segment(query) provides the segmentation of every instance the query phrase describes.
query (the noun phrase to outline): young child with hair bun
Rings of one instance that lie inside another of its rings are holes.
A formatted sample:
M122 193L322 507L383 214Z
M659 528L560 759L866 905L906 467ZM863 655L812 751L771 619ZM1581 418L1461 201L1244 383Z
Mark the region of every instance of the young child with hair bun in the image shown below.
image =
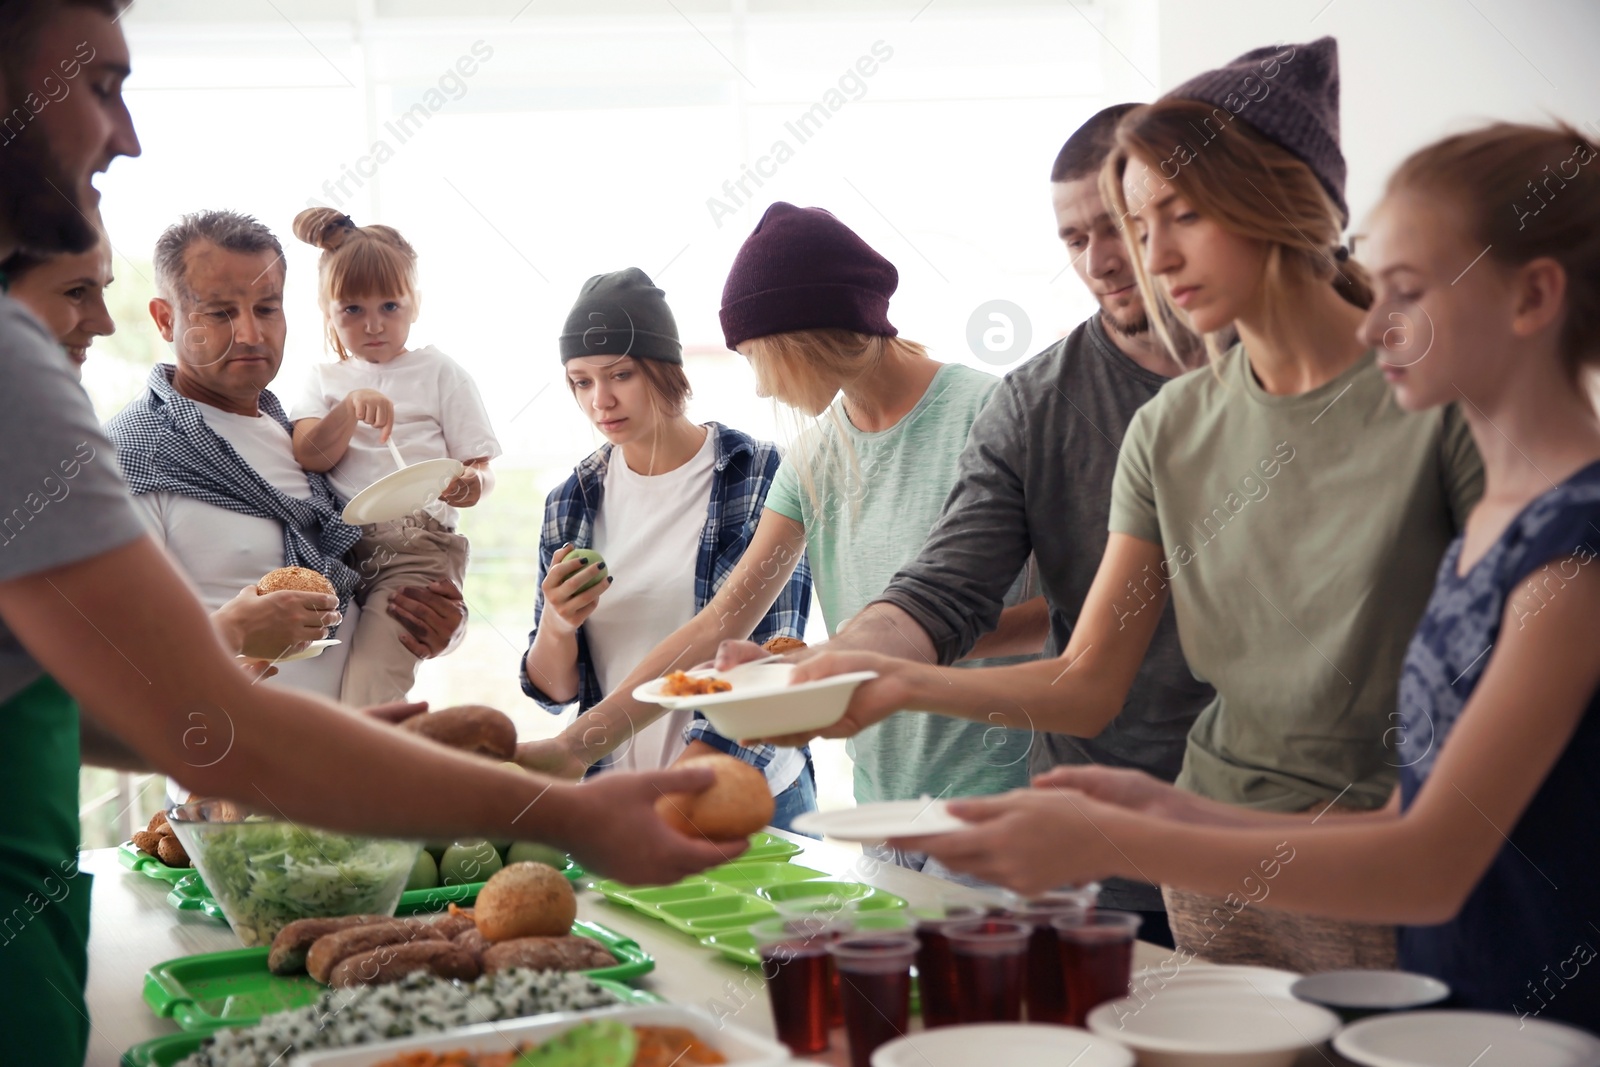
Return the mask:
M364 526L352 560L362 575L356 596L364 612L350 652L340 700L358 707L404 699L413 684L417 662L423 651L401 621L384 610L398 590L447 579L461 587L468 564L468 542L456 530L457 508L474 506L493 486L489 462L502 453L478 390L465 369L435 347L408 348L409 334L419 310L416 252L398 231L386 225L357 226L348 216L329 208L309 208L295 216L295 236L323 250L319 265L319 304L324 314L327 341L339 359L319 365L292 412L295 458L308 471L327 472L336 492L346 500L397 468L387 444L392 440L408 464L439 458L456 458L467 467L435 501L398 520Z

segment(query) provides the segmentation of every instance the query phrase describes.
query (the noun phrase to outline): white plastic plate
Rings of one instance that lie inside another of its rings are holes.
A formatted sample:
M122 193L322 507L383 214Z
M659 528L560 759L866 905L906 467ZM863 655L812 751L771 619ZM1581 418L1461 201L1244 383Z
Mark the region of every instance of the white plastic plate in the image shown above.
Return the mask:
M1577 1029L1535 1018L1521 1019L1514 1015L1483 1012L1438 1010L1371 1017L1349 1026L1334 1039L1334 1048L1345 1057L1366 1067L1452 1067L1471 1063L1475 1067L1591 1067L1600 1062L1600 1039Z
M793 828L798 832L820 834L842 840L875 844L891 838L942 834L968 828L972 825L951 815L944 800L923 797L917 800L880 802L826 812L808 812L794 819Z
M434 502L450 482L465 470L465 465L454 459L438 458L409 465L372 483L350 500L342 514L343 521L353 525L363 525L389 521L405 517Z

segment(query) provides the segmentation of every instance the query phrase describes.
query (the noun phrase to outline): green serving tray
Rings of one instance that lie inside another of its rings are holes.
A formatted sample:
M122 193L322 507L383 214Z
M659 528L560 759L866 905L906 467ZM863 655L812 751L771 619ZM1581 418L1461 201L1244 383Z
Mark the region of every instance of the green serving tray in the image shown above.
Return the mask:
M193 867L178 868L167 865L157 857L141 851L131 840L119 845L117 852L119 862L126 868L136 873L172 884L197 873Z
M121 1067L171 1067L196 1051L207 1037L218 1028L214 1027L203 1031L186 1031L150 1040L131 1047L123 1053ZM632 988L619 982L595 978L596 984L613 993L623 1004L646 1005L665 1003L664 998L652 992Z
M751 835L749 848L736 859L733 863L783 861L802 851L802 846L794 842L763 832Z
M692 878L704 879L730 886L743 892L754 893L758 887L775 884L828 878L827 874L822 871L786 862L753 862L749 863L734 863L712 868Z
M660 905L655 911L656 917L674 928L697 937L710 931L737 927L747 927L764 919L775 917L777 912L771 903L743 893Z
M401 896L394 914L401 916L445 911L452 902L462 907L471 906L485 882L476 882L405 891ZM167 896L167 903L180 911L197 910L218 921L227 922L223 910L197 872L189 870L180 872ZM586 871L570 860L562 872L569 882L575 883L586 876Z
M703 934L699 939L701 944L738 963L759 966L760 960L750 922L741 925ZM875 927L898 929L905 927L906 920L898 913L907 906L903 899L874 889L871 894L861 899L855 916L857 929L871 929Z
M300 1007L315 1001L327 988L307 975L277 976L267 970L268 947L256 947L183 957L158 964L145 974L143 998L157 1017L172 1018L185 1031L210 1031L220 1026L249 1025L267 1013ZM636 942L601 925L578 920L573 926L573 933L596 940L609 949L619 962L615 965L583 972L593 979L623 982L642 976L654 969L654 960Z

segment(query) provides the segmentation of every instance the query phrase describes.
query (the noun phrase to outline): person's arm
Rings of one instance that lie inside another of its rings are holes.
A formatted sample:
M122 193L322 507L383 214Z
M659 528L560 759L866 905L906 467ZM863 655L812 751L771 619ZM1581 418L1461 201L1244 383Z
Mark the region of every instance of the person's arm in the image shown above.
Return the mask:
M710 658L723 638L748 636L779 597L805 552L805 529L801 523L769 508L763 513L749 547L707 606L656 646L603 701L588 710L554 740L519 746L518 760L526 766L558 772L586 767L608 754L665 712L661 706L633 700L632 689L673 669L681 669Z
M904 632L904 616L914 621L941 664L1009 652L978 652L974 647L981 636L995 629L1002 619L1007 593L1033 550L1028 521L1024 480L1030 410L1011 380L1002 381L974 421L958 463L957 478L939 518L915 559L901 568L886 587L858 618L887 603L900 612L866 619L863 629L848 623L838 629L849 636L848 644L829 643L837 648L850 647L902 656L895 646L922 645L923 640ZM1007 648L1009 639L1002 637L989 647ZM1038 652L1042 642L1019 651Z
M996 628L978 640L963 659L982 659L1042 653L1050 634L1050 612L1047 600L1042 596L1036 596L1018 605L1003 610Z
M1219 896L1249 890L1242 875L1270 891L1272 906L1351 921L1428 925L1447 921L1458 912L1563 752L1600 685L1600 645L1593 640L1593 620L1600 615L1600 572L1572 567L1578 576L1542 607L1537 625L1522 627L1509 602L1485 671L1408 811L1399 818L1305 821L1303 825L1242 828L1204 826L1134 811L1071 790L1037 789L952 804L952 812L981 826L949 835L896 842L928 852L953 868L1027 892L1085 879L1119 875Z
M392 401L377 390L359 389L353 391L320 418L303 418L294 422L293 451L296 462L306 471L323 472L330 470L344 457L357 426L364 422L380 430L380 441L387 442L392 431L394 414Z
M652 809L659 792L706 787L712 776L691 770L612 776L616 783L595 783L579 788L509 769L342 711L334 704L286 689L251 685L219 643L208 617L164 552L146 536L87 559L0 581L0 616L31 656L75 698L91 717L154 769L177 777L196 792L231 799L263 812L337 831L435 839L465 835L546 841L574 854L584 865L634 881L670 882L738 852L738 848L691 840L668 829ZM199 729L207 741L205 760L190 750Z
M917 709L1002 726L1087 737L1097 736L1120 712L1169 597L1167 582L1147 578L1161 572L1162 546L1124 534L1112 533L1069 644L1059 657L1003 667L945 668L869 653L824 651L800 663L792 679L796 683L862 670L876 671L880 677L863 683L855 691L845 715L837 724L812 734L764 738L774 744L798 745L813 736L847 737L901 709ZM1144 591L1136 609L1128 606L1130 582ZM995 709L995 693L1007 694L1006 708Z

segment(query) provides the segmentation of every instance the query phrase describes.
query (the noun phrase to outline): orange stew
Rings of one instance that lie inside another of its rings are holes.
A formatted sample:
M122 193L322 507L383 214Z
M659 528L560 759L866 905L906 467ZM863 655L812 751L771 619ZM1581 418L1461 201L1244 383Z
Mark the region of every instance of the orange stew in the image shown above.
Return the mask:
M634 1030L638 1040L638 1049L632 1067L702 1067L727 1063L725 1057L701 1041L689 1029L670 1027L635 1026ZM535 1049L536 1045L524 1045L514 1050L479 1053L458 1050L442 1053L421 1051L406 1053L382 1063L377 1067L511 1067L522 1053Z
M694 678L682 671L673 671L667 675L662 693L668 696L696 696L731 691L732 685L724 680L713 678Z

